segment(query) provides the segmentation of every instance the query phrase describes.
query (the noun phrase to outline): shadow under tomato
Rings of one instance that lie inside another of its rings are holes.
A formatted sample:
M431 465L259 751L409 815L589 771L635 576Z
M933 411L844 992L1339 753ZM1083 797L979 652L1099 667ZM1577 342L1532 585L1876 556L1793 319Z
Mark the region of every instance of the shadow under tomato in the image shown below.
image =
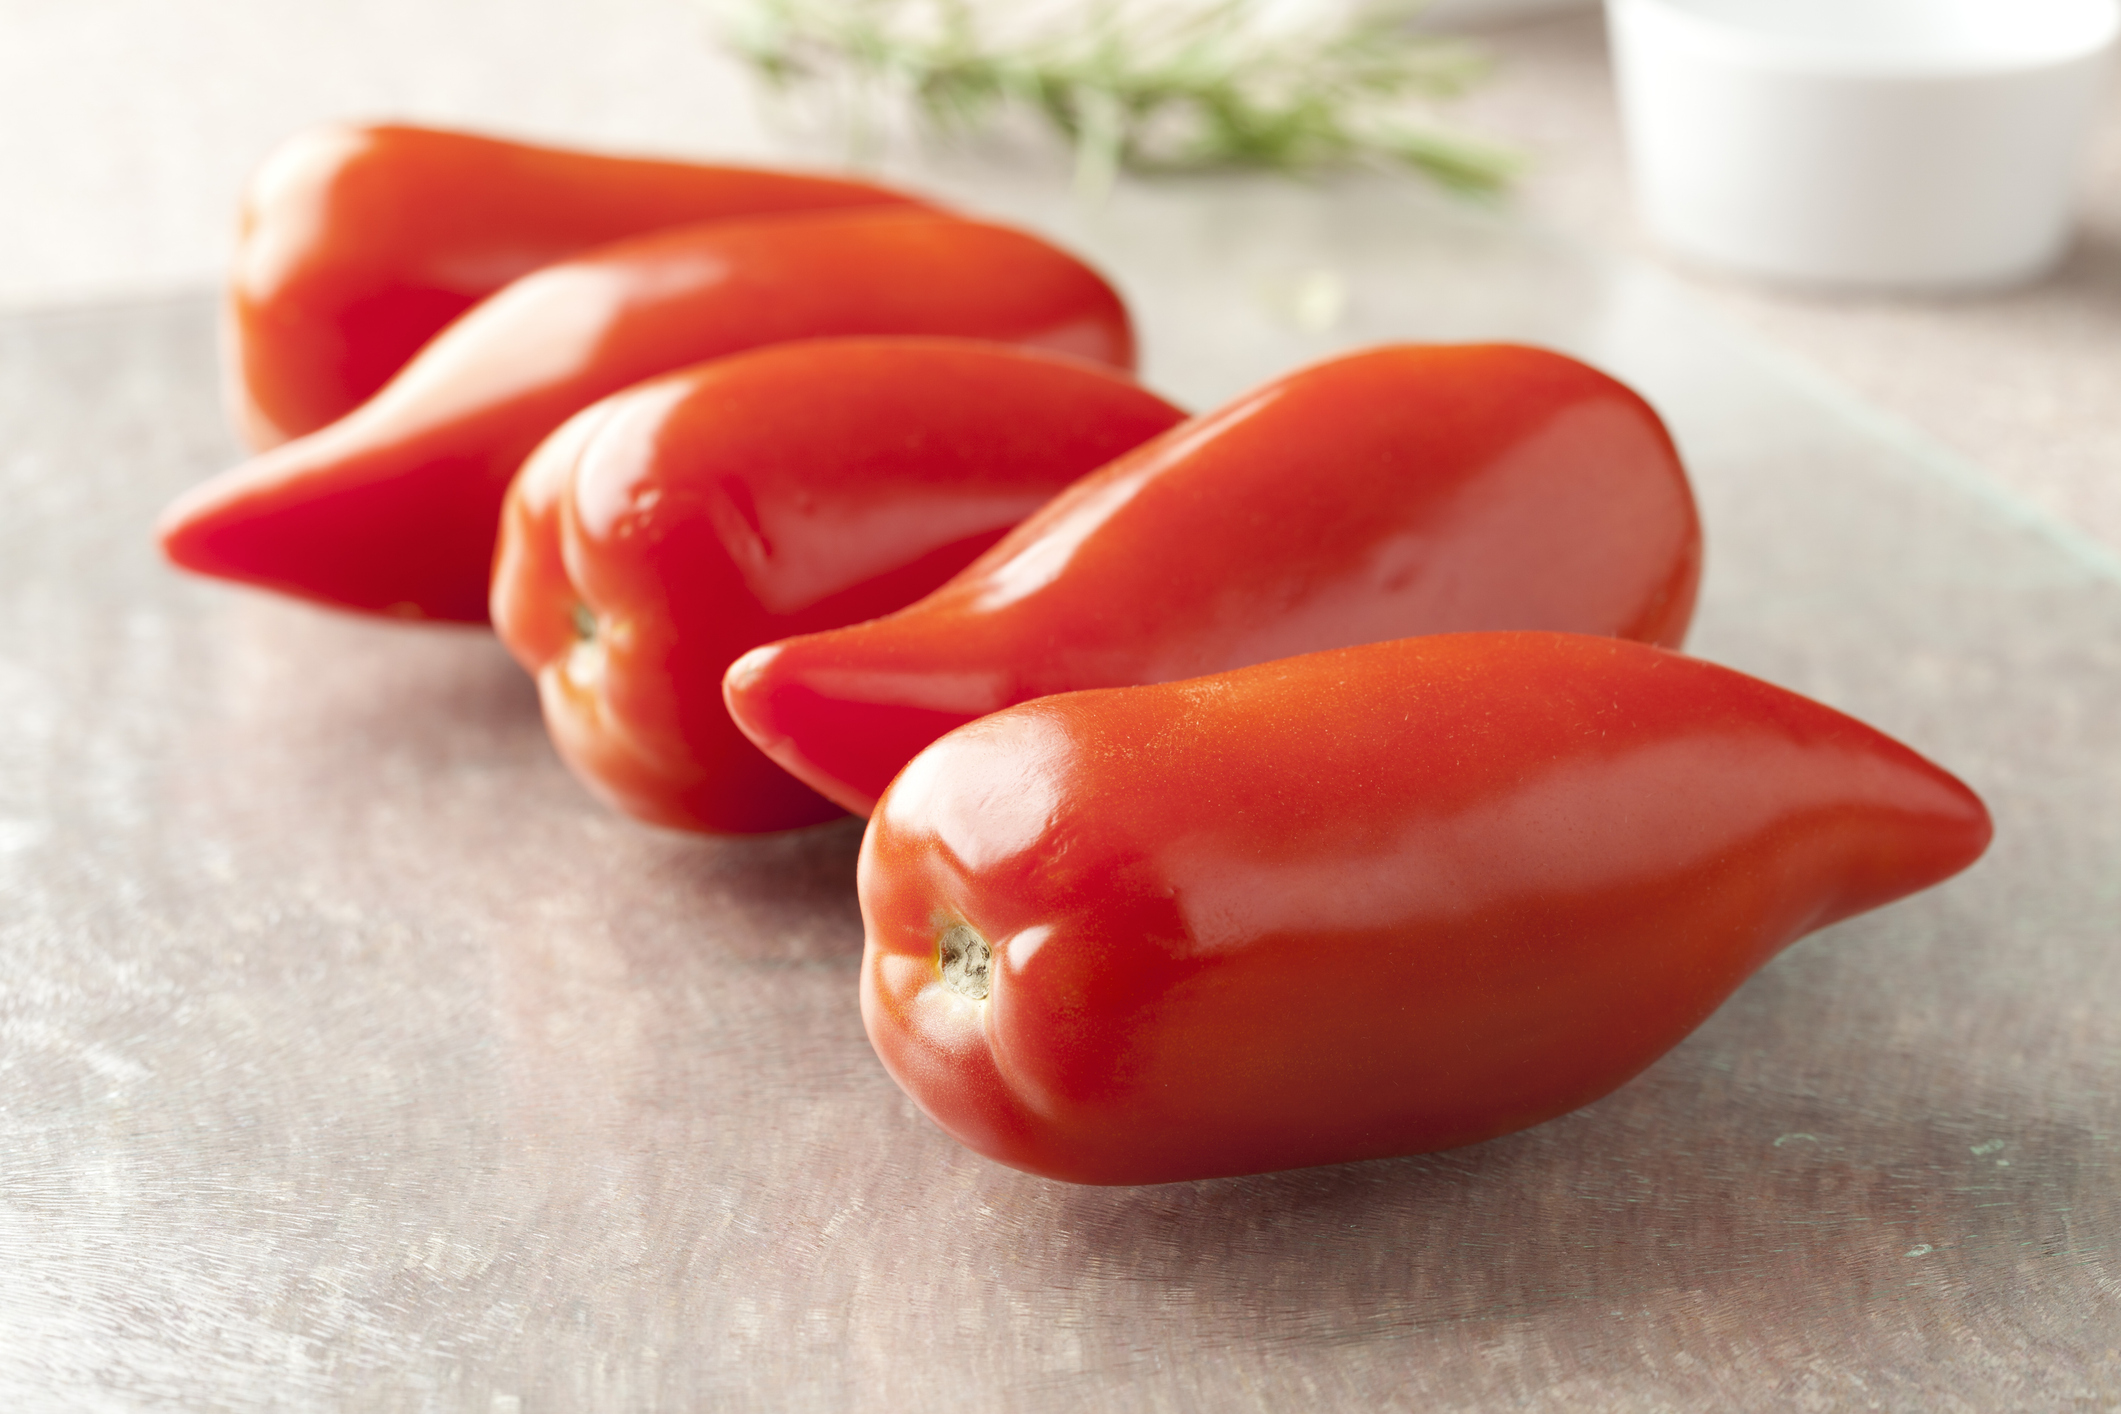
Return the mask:
M1773 1330L1785 1339L1866 1341L1865 1328L1975 1326L2006 1301L2017 1329L2062 1351L2087 1348L2101 1317L2083 1298L2086 1262L2121 1272L2110 1241L2121 1228L2121 1198L2110 1181L2121 1147L2092 1125L2025 1117L2031 1107L1976 1098L1952 1054L1905 1055L1880 1034L1868 1104L1798 1087L1757 1041L1803 1001L1804 978L1780 977L1748 990L1705 1029L1615 1095L1540 1127L1458 1151L1258 1176L1134 1189L1079 1188L1009 1175L993 1208L1043 1210L1050 1233L1023 1219L1012 1225L1028 1240L1008 1279L1070 1285L1080 1304L1111 1313L1134 1345L1086 1353L1089 1368L1154 1364L1158 1350L1141 1332L1158 1324L1192 1342L1240 1351L1279 1344L1381 1346L1417 1338L1499 1340L1516 1328L1563 1352L1609 1348L1620 1362L1668 1355L1730 1366Z

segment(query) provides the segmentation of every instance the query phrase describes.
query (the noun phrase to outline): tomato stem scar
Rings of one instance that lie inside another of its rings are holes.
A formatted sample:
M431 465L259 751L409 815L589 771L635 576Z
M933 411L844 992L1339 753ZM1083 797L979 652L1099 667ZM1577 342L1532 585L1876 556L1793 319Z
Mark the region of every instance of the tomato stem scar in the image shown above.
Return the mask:
M585 640L592 639L596 636L598 625L595 613L585 604L578 602L571 607L572 626L577 637Z
M987 941L969 925L959 922L945 928L938 938L938 966L944 988L973 1000L985 1000L989 996L991 950Z

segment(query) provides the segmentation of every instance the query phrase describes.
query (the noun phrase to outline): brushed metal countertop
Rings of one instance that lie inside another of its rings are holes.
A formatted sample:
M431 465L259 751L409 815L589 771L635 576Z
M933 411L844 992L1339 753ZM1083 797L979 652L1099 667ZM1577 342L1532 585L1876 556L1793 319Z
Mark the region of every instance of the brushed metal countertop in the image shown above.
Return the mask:
M2121 1408L2121 577L1961 465L1711 320L1667 275L1564 243L1509 215L1442 207L1392 182L1131 185L1093 215L991 173L955 194L1073 241L1114 271L1141 312L1151 382L1199 407L1331 349L1388 338L1521 338L1566 347L1638 383L1671 419L1698 481L1711 549L1694 650L1853 710L1964 775L1997 812L1992 855L1948 886L1795 945L1666 1059L1612 1097L1533 1131L1450 1154L1141 1190L1072 1188L1001 1169L960 1149L912 1110L870 1055L856 1012L852 823L760 841L695 840L631 825L592 803L551 756L529 684L485 634L376 624L177 576L155 558L148 527L167 497L227 462L206 296L0 319L0 1403L11 1409L1528 1410Z

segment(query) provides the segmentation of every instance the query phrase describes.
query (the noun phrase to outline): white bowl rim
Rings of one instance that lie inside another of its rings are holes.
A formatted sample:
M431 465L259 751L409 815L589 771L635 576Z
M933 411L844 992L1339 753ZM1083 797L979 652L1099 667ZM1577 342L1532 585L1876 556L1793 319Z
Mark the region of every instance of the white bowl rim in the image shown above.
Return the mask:
M2114 49L2121 32L2121 0L2045 0L2051 8L2072 8L2078 21L2068 42L2026 47L1995 58L1929 51L1892 52L1876 47L1839 44L1829 39L1800 37L1745 27L1702 12L1700 0L1607 0L1615 15L1625 10L1631 27L1648 23L1663 32L1661 37L1710 54L1736 65L1801 74L1881 78L1947 78L2013 74L2066 66L2099 57ZM2018 10L2038 0L1991 0L1999 9ZM1752 0L1766 11L1776 0Z

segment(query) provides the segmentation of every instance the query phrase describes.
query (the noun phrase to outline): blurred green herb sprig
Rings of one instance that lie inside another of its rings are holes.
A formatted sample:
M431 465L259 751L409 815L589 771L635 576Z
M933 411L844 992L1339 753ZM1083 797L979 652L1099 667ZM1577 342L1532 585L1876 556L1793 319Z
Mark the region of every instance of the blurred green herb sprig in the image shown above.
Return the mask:
M933 128L950 133L977 130L1011 107L1035 113L1064 135L1074 147L1079 188L1100 192L1118 170L1251 167L1293 172L1358 163L1403 165L1459 192L1492 192L1517 166L1514 153L1410 118L1410 108L1460 93L1485 70L1483 58L1466 44L1413 29L1421 0L1362 0L1338 14L1275 24L1272 0L1095 0L1037 8L1023 0L723 0L727 45L777 90L835 83L859 105L885 93L900 96Z

